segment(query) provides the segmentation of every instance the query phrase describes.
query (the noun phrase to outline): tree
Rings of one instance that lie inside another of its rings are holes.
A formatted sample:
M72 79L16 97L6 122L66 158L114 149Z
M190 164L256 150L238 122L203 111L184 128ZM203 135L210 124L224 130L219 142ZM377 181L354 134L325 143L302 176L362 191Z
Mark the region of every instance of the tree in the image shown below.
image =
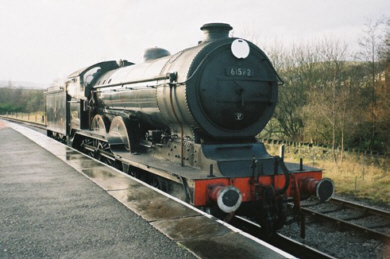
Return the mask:
M376 88L378 84L378 76L379 72L383 70L378 62L381 42L383 41L383 34L382 27L384 24L384 20L385 19L381 18L376 20L368 19L366 23L362 34L359 40L360 49L357 53L356 56L359 60L363 61L367 64L366 69L369 74L369 78L370 79L366 80L367 84L366 86L369 90L370 106L369 104L371 131L369 141L369 147L367 148L373 149L376 147L377 133L377 99Z
M284 136L291 140L296 141L302 140L302 131L304 127L302 107L303 108L307 102L307 95L313 73L313 65L317 60L316 50L311 49L310 44L302 45L295 45L288 49L285 48L275 43L276 48L267 49L268 54L273 62L276 69L284 81L284 85L279 88L279 98L274 117L278 121L281 130Z
M322 143L332 146L335 161L337 161L336 150L339 146L343 152L345 146L382 151L385 143L390 143L389 106L390 98L389 79L390 33L388 20L386 37L382 37L382 23L369 20L360 39L360 51L355 55L360 61L348 61L352 56L349 52L348 46L343 42L326 39L321 41L295 44L289 47L276 42L261 47L268 55L285 84L279 87L279 100L273 117L267 126L262 136L286 138L290 140ZM383 67L387 67L387 72L383 73Z
M385 34L381 45L380 46L378 55L379 61L384 69L384 73L381 73L379 79L379 84L377 88L378 103L377 112L376 116L378 120L378 131L382 140L383 144L385 150L389 151L390 147L390 118L389 114L390 108L390 18L388 18L385 24Z
M44 111L45 107L45 98L43 90L39 90L16 88L0 88L0 113L11 112L29 112Z
M348 96L347 88L344 83L348 81L345 73L347 49L347 45L341 42L325 39L319 43L316 49L320 59L315 65L316 73L311 73L313 74L310 91L308 95L308 103L305 108L306 115L306 119L312 121L310 127L305 127L305 132L312 137L320 133L319 137L331 143L334 159L336 162L336 156L335 149L339 143L343 148L344 142L345 114L347 110L345 106L346 100Z

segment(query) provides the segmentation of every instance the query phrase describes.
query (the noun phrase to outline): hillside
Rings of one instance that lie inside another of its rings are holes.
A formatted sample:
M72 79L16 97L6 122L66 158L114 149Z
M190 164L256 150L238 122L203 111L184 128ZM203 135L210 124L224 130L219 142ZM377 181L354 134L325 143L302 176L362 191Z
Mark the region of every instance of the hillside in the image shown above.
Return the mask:
M10 87L2 87L0 90L0 114L3 114L7 112L26 112L45 111L45 100L44 89L25 89L13 87L9 88Z

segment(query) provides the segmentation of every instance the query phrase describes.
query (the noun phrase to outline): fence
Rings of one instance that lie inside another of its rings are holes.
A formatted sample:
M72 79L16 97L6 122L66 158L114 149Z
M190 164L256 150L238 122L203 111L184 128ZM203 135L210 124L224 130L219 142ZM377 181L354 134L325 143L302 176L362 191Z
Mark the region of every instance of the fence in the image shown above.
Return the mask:
M303 159L305 164L308 165L317 166L326 162L330 162L335 160L335 156L338 162L343 161L353 162L354 167L353 171L357 172L357 171L361 172L361 178L364 179L367 169L372 166L382 169L387 176L388 172L389 158L386 153L373 152L357 149L346 149L342 152L341 148L335 148L334 153L330 147L323 145L293 142L270 139L260 139L265 145L268 151L272 154L279 154L279 149L282 144L284 146L286 157L289 157L298 162L301 157ZM357 168L360 167L360 170Z
M46 116L44 112L25 113L15 112L7 112L2 115L5 117L18 119L31 122L39 123L45 125L47 120L46 121Z
M266 144L273 146L279 146L283 144L287 149L292 150L296 154L298 153L307 157L315 155L316 158L321 159L327 159L332 158L333 154L331 147L321 144L309 143L305 143L295 142L280 140L262 138L259 140ZM337 147L334 152L335 152L336 156L340 156L342 153L346 156L358 156L358 157L362 156L373 158L387 158L388 154L383 152L370 151L353 148L346 148L343 150L339 147Z

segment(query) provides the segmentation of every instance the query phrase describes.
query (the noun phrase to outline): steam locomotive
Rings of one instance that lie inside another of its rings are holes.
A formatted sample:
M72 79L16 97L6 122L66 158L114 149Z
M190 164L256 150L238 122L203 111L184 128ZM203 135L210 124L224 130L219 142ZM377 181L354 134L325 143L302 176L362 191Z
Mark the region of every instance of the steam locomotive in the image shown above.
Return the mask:
M267 232L271 233L282 227L286 220L286 203L292 199L299 208L300 198L315 194L321 201L329 200L335 190L331 179L322 178L322 170L297 164L285 163L282 158L269 155L262 143L256 140L256 136L265 126L273 114L277 101L279 85L282 81L264 52L251 42L240 38L229 37L230 25L222 23L210 23L202 26L204 37L196 46L185 49L173 55L161 48L152 48L145 51L143 63L134 64L125 60L101 62L79 70L70 75L62 85L50 87L47 92L47 135L65 142L74 147L180 198L197 207L228 220L234 214L247 216L257 221Z

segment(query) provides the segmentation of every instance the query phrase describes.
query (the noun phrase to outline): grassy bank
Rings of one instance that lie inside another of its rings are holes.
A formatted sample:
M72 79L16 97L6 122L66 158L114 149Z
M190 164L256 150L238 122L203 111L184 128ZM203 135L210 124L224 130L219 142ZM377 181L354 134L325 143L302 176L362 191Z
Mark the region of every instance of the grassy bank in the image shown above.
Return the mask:
M324 169L324 176L332 179L336 186L336 192L340 194L345 194L354 196L358 198L368 199L378 203L385 203L390 207L390 172L388 168L390 164L389 158L378 158L361 155L358 156L345 153L342 161L339 160L336 164L332 159L319 159L314 156L304 159L304 164ZM301 156L300 152L289 150L285 154L285 161L290 162L298 163ZM279 145L266 145L268 152L273 155L279 155Z

